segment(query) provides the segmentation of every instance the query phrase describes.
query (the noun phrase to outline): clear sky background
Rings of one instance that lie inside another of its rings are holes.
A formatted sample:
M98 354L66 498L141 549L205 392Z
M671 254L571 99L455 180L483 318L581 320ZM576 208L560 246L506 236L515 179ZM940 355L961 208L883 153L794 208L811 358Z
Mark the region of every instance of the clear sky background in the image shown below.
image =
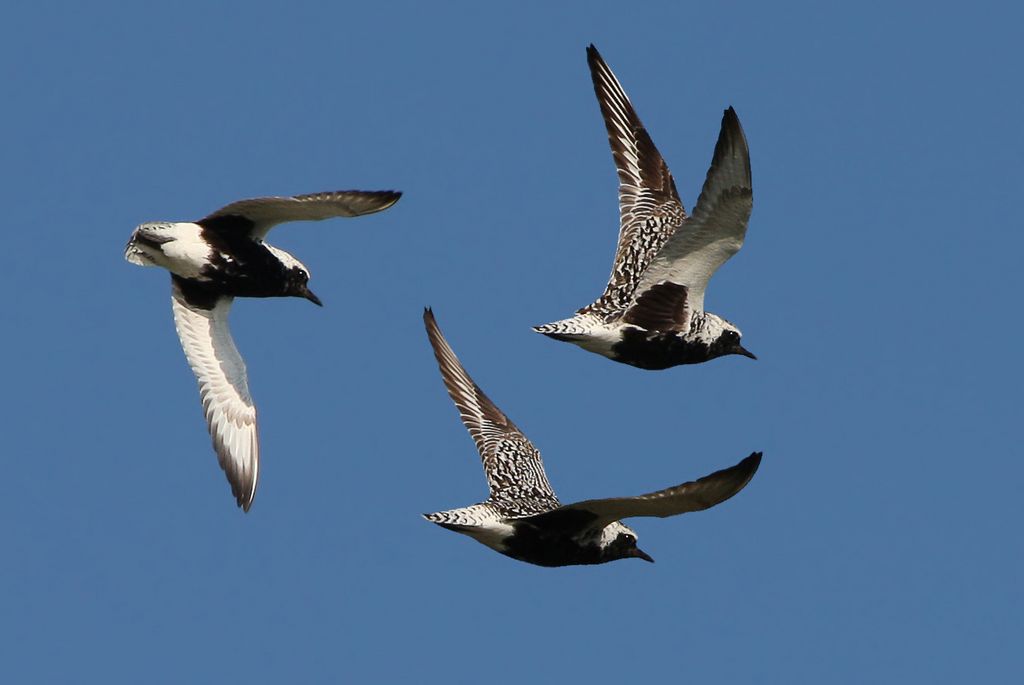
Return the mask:
M958 11L937 3L291 3L287 4L174 2L159 6L19 3L0 22L3 142L2 474L0 478L0 678L7 682L620 682L813 683L1018 681L1022 676L1022 523L1021 200L1024 182L1021 10L1008 3L971 2ZM692 208L707 169L724 107L735 106L750 142L755 200L746 246L711 282L706 305L739 325L758 361L737 357L654 373L630 368L537 335L528 327L567 316L602 292L618 228L615 173L584 57L593 41L619 77L673 172L684 204ZM173 332L167 274L126 264L122 247L142 220L193 220L237 198L350 188L404 190L396 207L374 217L281 227L269 239L308 264L324 309L296 299L238 301L231 318L261 416L262 480L250 515L237 511L205 430L194 381ZM762 469L742 494L709 512L631 522L656 565L632 561L550 570L519 563L420 519L419 513L471 504L487 494L477 454L443 388L420 321L428 304L475 380L539 446L562 501L645 492L701 476L763 449Z

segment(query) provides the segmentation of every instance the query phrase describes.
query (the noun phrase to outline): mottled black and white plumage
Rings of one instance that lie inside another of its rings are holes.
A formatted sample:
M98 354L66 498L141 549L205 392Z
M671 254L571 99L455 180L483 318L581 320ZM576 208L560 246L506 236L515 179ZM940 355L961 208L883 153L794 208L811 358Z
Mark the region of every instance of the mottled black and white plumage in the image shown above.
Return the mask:
M752 206L751 178L748 145L735 112L731 107L724 113L721 130L707 177L692 216L687 216L676 189L673 177L614 74L592 44L586 49L592 78L619 176L620 234L609 282L602 296L570 318L535 327L536 331L556 339L571 342L587 350L643 369L662 369L681 364L698 363L731 353L756 358L740 344L741 333L735 325L703 309L706 284L717 269L742 247Z
M595 564L633 557L654 561L637 547L637 535L620 520L638 516L664 517L711 508L736 494L751 480L759 465L762 453L753 453L736 465L691 482L641 496L590 500L562 506L546 478L540 453L506 415L485 395L464 369L438 327L430 309L423 314L426 329L448 391L478 449L489 486L489 496L485 501L466 507L423 515L428 521L469 536L503 554L519 560L543 566Z
M239 506L248 512L255 494L259 465L259 443L255 407L247 385L245 365L233 342L228 325L228 313L235 297L303 297L320 306L321 302L308 288L309 270L293 256L262 241L270 229L281 223L363 215L383 210L394 204L402 194L391 191L340 191L288 197L268 197L236 201L197 221L144 223L136 228L125 250L127 261L142 266L159 266L172 272L172 310L177 331L187 359L197 379L204 412L216 453Z

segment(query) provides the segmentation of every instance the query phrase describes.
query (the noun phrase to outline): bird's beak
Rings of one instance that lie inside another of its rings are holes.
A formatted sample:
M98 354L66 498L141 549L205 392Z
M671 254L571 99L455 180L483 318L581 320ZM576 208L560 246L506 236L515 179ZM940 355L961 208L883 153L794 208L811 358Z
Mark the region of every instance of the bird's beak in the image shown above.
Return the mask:
M307 288L303 291L302 296L315 304L322 307L323 306L321 300L311 291Z
M752 353L741 346L738 346L735 353L744 356L748 357L754 360L757 360L757 357Z
M654 559L646 553L638 548L633 549L633 556L640 558L648 562L654 563Z

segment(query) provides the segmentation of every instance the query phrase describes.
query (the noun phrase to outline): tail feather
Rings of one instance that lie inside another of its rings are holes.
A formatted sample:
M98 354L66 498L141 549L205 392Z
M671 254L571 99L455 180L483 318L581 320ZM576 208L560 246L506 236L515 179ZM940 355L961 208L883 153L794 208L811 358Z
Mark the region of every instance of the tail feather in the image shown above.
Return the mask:
M483 525L501 519L500 515L493 506L485 502L461 508L431 513L422 514L426 520L453 530L463 530Z
M446 529L458 532L465 532L470 526L464 523L456 523L447 516L452 512L435 512L422 514L423 518L440 526Z
M157 257L162 254L162 247L165 243L172 242L176 238L169 232L170 226L166 224L142 224L135 229L125 248L125 259L130 263L141 266L160 266Z
M130 263L141 266L156 266L157 264L147 252L143 243L135 239L134 235L126 246L124 256L126 260Z
M591 314L585 314L533 327L534 331L540 333L557 340L573 342L587 337L599 323Z

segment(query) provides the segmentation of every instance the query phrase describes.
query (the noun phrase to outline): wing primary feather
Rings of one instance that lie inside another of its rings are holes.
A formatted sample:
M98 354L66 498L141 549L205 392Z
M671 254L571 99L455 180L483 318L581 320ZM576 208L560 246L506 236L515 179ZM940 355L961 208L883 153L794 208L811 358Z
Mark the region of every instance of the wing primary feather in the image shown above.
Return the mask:
M734 108L731 106L724 111L719 135L701 193L694 208L694 214L703 213L708 208L698 209L703 205L707 205L715 200L715 195L724 191L740 192L745 191L750 192L752 187L752 176L749 157L749 151L745 135Z
M508 430L519 431L507 417L487 396L475 383L463 367L437 325L433 312L427 307L424 311L424 323L445 385L449 395L459 411L461 419L475 442L478 450L483 454L488 436Z
M425 327L447 390L478 450L490 490L489 502L508 515L527 515L549 510L559 505L547 478L539 452L520 430L487 396L472 379L461 364L443 335L430 308L426 308L423 315Z
M245 365L231 337L227 319L232 301L230 297L211 298L205 295L197 298L196 287L183 279L172 277L172 308L175 324L186 358L196 377L204 414L218 460L230 484L238 505L246 512L250 509L258 482L259 462L259 445L256 409L248 389Z
M219 223L210 221L227 217L236 217L240 222L249 224L250 237L261 239L274 227L282 223L298 221L316 221L338 217L354 217L383 211L394 205L403 195L398 191L371 191L343 190L291 196L277 196L246 199L230 203L196 222L201 225Z
M639 297L650 288L664 280L689 287L689 303L694 311L703 311L706 287L713 274L743 246L752 206L751 172L748 145L735 110L731 107L724 111L719 135L703 187L691 216L683 222L664 243L646 268L635 289L634 298Z
M587 511L595 515L595 525L602 526L614 521L632 517L665 517L708 509L721 503L734 496L748 484L760 465L762 453L755 452L735 465L715 472L699 479L666 489L638 496L589 500L568 505L564 508Z
M620 231L611 272L604 294L593 304L579 311L618 312L627 305L644 270L686 215L669 168L642 123L620 83L594 46L589 45L587 55L594 89L604 121L619 181Z

